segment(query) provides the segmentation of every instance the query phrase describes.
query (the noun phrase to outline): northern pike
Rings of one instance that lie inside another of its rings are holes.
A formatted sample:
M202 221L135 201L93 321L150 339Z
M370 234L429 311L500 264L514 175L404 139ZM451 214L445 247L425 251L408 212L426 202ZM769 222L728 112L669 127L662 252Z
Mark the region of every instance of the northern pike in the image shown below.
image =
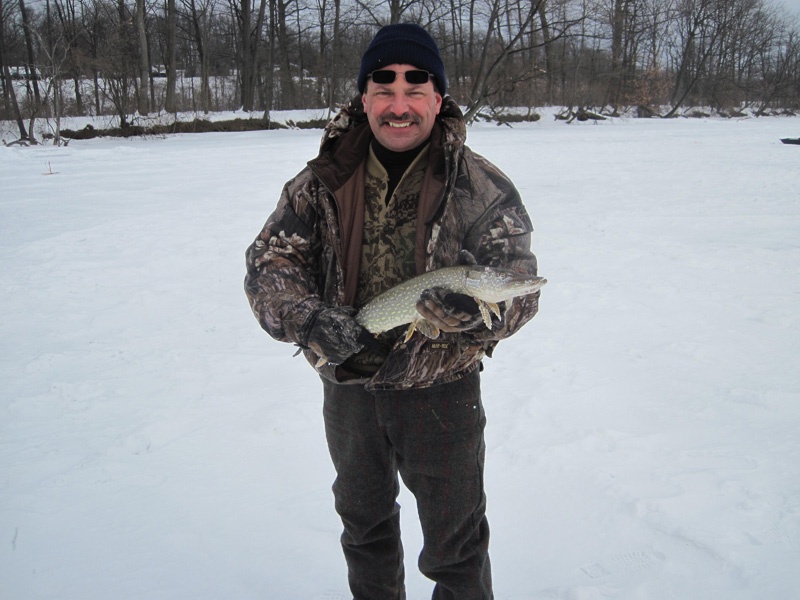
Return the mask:
M460 265L431 271L408 280L382 293L363 306L355 316L357 322L373 334L378 334L404 324L411 323L406 336L407 341L416 329L432 339L438 337L440 331L425 321L416 310L416 304L424 290L435 287L443 287L453 292L468 295L476 300L486 326L492 328L491 312L500 317L499 302L534 293L547 283L546 279L517 272L510 269L475 265Z

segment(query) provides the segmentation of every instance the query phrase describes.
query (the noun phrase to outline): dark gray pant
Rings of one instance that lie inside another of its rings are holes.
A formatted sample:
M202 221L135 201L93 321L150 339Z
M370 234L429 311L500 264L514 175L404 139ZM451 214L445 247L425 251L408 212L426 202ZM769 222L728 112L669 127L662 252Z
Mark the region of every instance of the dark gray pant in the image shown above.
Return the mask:
M485 513L486 502L483 485L485 416L480 396L480 377L477 370L458 381L421 390L368 392L361 385L338 385L324 380L324 418L329 449L337 475L333 488L336 508L345 526L341 540L348 567L350 588L355 600L405 600L403 554L400 536L398 470L407 488L415 495L425 544L418 560L420 571L435 582L432 600L489 600L493 599L488 551L489 531Z

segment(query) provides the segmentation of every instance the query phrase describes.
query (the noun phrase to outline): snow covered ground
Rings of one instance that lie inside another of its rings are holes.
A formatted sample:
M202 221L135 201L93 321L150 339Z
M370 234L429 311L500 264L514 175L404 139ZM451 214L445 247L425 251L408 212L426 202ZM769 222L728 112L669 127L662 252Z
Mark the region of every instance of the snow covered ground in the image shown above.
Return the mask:
M624 120L566 125L547 119L512 129L485 124L470 129L470 145L502 167L519 186L537 228L534 244L547 285L538 318L499 348L484 370L488 453L487 482L497 600L785 600L799 597L800 568L800 147L780 144L779 137L800 137L800 121L788 117L745 120ZM272 131L70 143L69 147L0 148L0 378L0 598L11 600L343 600L349 598L338 540L340 526L329 489L333 476L323 437L319 381L294 348L273 341L259 329L242 293L243 253L276 203L280 188L316 151L321 131ZM432 585L415 570L420 538L412 497L402 492L409 600L428 598Z

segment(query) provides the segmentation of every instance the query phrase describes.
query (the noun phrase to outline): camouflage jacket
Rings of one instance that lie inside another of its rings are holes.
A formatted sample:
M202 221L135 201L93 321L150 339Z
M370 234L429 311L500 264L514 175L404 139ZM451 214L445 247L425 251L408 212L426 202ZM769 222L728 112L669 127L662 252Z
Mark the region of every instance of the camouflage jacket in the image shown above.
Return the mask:
M299 344L312 366L320 359L306 346L310 318L321 305L351 306L355 300L363 230L364 164L372 134L359 99L355 99L326 126L319 155L284 186L277 207L252 245L247 249L245 289L252 309L262 328L277 340ZM445 98L431 137L430 155L418 207L415 258L418 274L456 264L461 250L466 248L480 264L509 267L535 275L537 260L530 250L532 224L515 187L501 171L466 146L466 126L460 108L449 98ZM323 377L335 381L364 384L370 389L411 389L453 381L478 367L483 356L490 356L497 342L513 334L538 312L538 294L515 299L505 307L501 324L491 330L484 327L464 333L444 333L435 341L417 333L406 342L399 336L381 369L369 379L348 379L341 369L327 363L317 369Z

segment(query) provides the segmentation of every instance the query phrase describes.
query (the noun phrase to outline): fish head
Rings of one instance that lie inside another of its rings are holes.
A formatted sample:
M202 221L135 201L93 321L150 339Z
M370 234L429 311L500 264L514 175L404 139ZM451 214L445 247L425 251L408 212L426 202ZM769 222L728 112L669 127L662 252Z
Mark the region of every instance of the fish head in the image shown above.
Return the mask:
M540 289L546 282L544 278L523 273L509 269L481 266L472 266L466 273L465 286L474 297L487 302L499 302L534 293Z

